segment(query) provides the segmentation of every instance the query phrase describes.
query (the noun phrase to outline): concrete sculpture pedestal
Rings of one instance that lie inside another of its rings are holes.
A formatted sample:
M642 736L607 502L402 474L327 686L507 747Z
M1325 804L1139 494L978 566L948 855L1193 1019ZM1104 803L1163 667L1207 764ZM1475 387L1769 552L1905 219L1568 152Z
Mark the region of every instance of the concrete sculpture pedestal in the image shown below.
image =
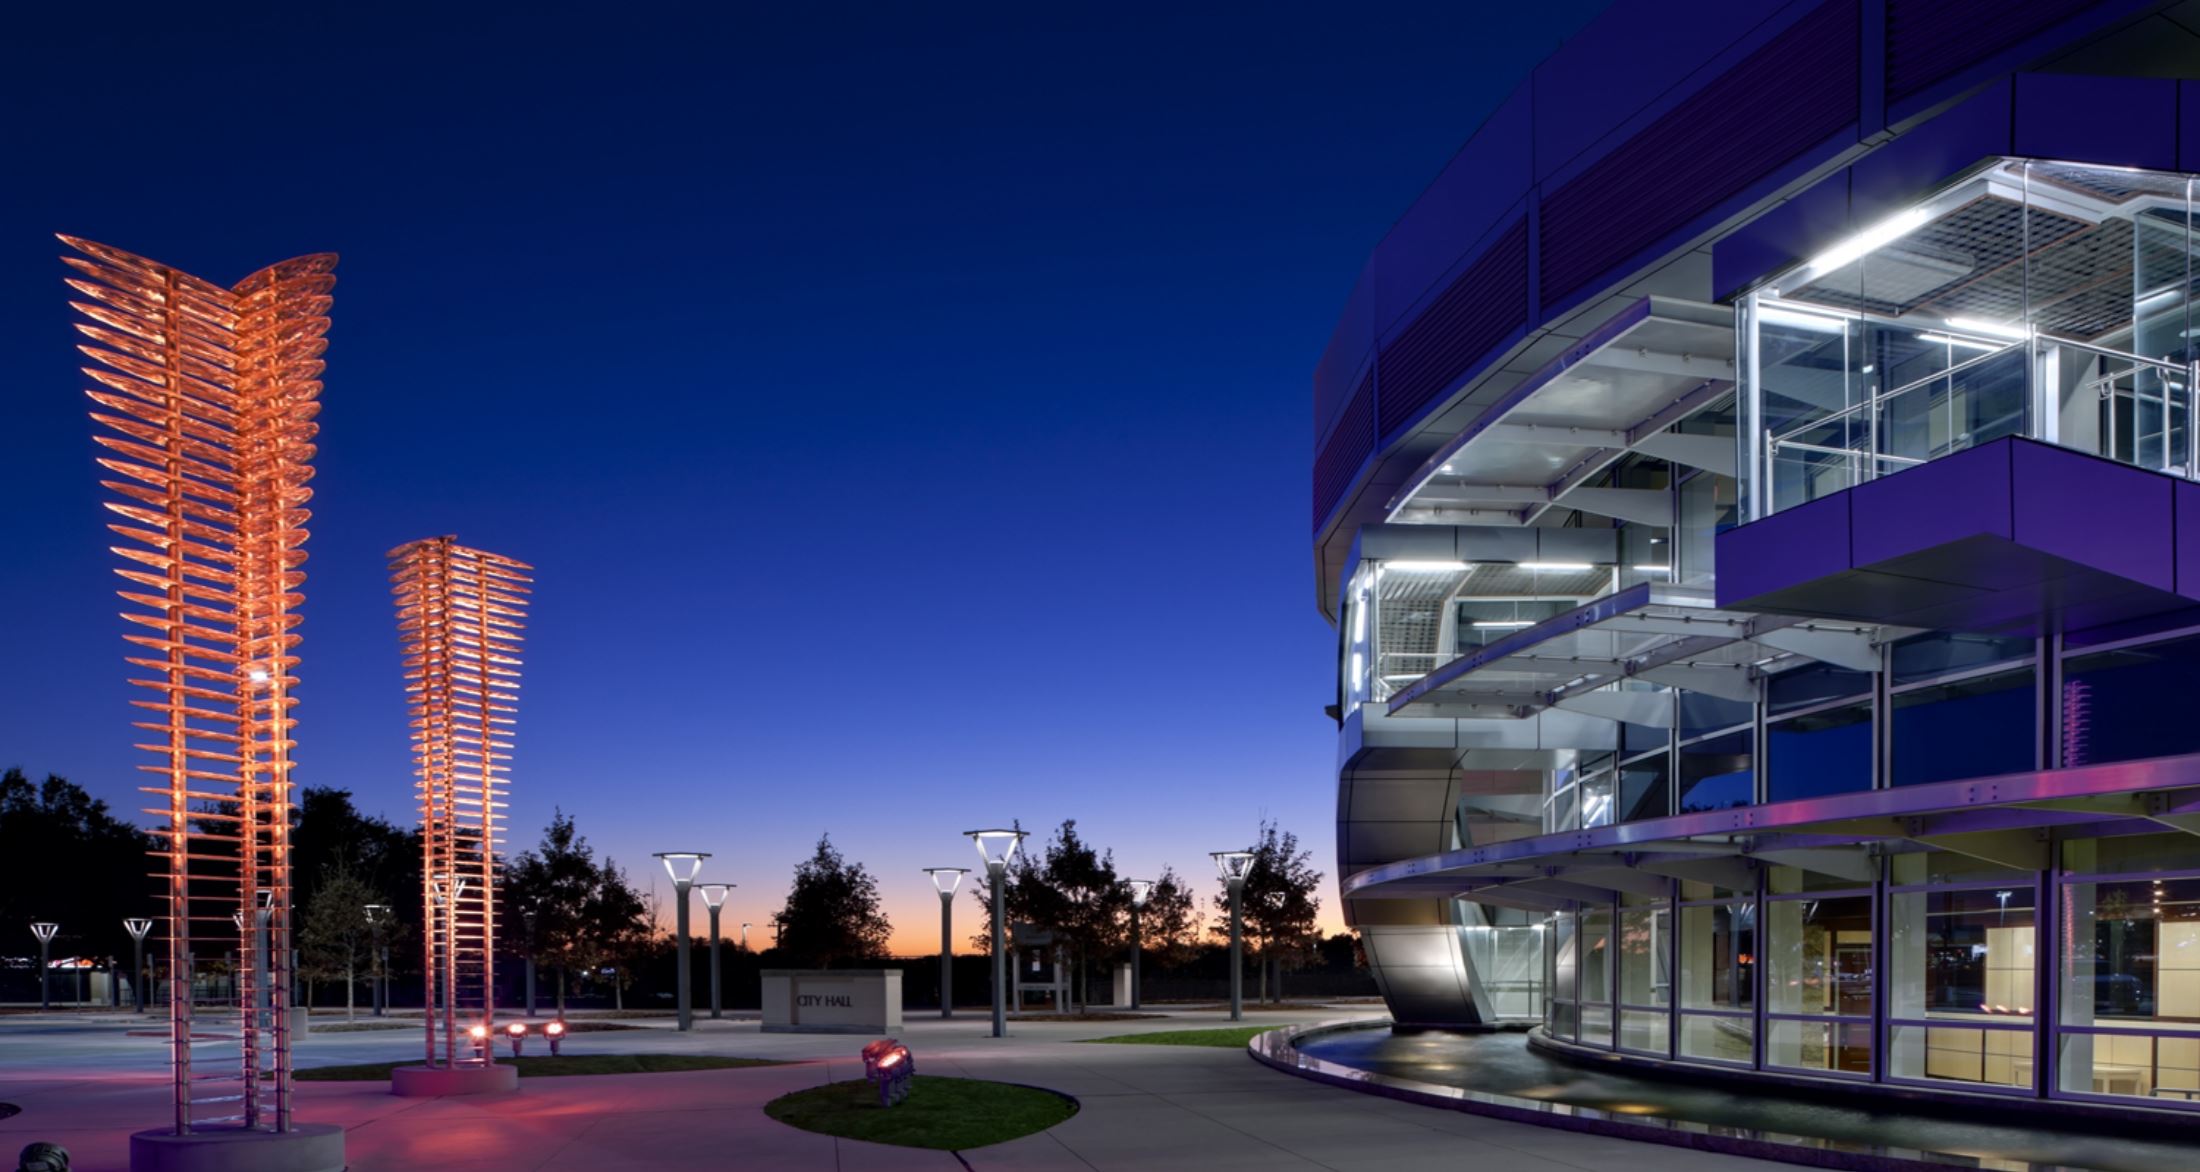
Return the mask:
M178 1135L170 1131L144 1131L131 1135L131 1172L342 1172L346 1165L343 1128L329 1124L299 1124L284 1132L223 1128Z
M515 1065L493 1065L444 1067L412 1066L394 1068L391 1073L391 1093L405 1097L439 1097L511 1092L519 1088L519 1072Z

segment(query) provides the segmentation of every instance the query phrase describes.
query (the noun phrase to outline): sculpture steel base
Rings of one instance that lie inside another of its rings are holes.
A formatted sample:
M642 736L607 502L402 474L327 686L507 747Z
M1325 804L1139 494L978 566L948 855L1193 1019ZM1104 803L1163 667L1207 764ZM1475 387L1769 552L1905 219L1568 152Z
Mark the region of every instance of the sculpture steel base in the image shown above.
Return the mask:
M144 1131L131 1135L131 1172L342 1172L346 1165L343 1128L329 1124L298 1124L285 1133L230 1128L206 1130L178 1136L170 1131Z
M519 1071L514 1065L434 1067L422 1066L395 1067L391 1073L391 1092L402 1097L439 1097L513 1092L519 1088Z

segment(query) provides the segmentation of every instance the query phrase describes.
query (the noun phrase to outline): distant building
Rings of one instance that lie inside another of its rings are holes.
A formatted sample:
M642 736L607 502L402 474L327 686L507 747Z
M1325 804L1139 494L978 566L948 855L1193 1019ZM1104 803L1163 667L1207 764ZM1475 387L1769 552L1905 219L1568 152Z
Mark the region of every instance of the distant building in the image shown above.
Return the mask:
M1339 627L1339 852L1343 901L1400 1023L1442 1026L1536 1019L1554 1041L1642 1058L1955 1091L2200 1108L2200 405L2194 175L2200 172L2200 81L2200 39L2153 4L2015 0L1621 0L1535 70L1398 222L1366 266L1315 376L1314 548L1319 604Z

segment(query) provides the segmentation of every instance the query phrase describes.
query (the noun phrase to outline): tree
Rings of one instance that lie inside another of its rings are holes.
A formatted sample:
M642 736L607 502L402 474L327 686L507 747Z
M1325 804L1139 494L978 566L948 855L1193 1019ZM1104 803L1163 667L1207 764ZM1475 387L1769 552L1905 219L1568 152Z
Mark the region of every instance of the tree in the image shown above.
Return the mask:
M347 1021L355 1019L356 969L361 950L371 948L377 931L366 915L366 905L382 901L377 892L340 863L328 869L320 878L311 901L305 905L300 939L301 959L308 978L343 976ZM311 1004L310 986L307 1003Z
M1156 954L1164 965L1177 966L1188 962L1198 949L1199 926L1195 912L1195 899L1190 886L1173 868L1165 865L1140 914L1142 945Z
M517 937L525 954L552 961L557 971L556 1004L561 1015L565 1009L568 980L573 969L589 970L608 961L624 960L638 938L647 938L646 906L616 864L608 859L599 867L585 838L579 834L573 820L559 809L555 813L537 848L513 858L506 867L503 883L506 922L520 925Z
M130 957L131 945L122 923L126 917L161 916L156 888L146 875L156 868L146 856L158 845L153 837L112 815L108 806L65 778L51 774L35 786L18 767L0 773L0 924L28 939L22 924L43 919L61 925L54 949L56 956Z
M1270 1000L1270 971L1275 975L1274 995L1280 997L1281 964L1286 955L1305 949L1315 937L1320 902L1316 893L1324 874L1311 866L1311 850L1301 850L1294 833L1280 832L1274 820L1263 820L1253 851L1254 859L1245 879L1241 899L1244 932L1261 966L1261 1000ZM1229 931L1229 899L1227 882L1218 880L1223 889L1214 902L1219 914L1214 933L1226 938Z
M1074 820L1064 820L1042 851L1022 850L1012 864L1002 902L1010 923L1028 923L1053 932L1057 946L1065 950L1077 980L1072 983L1074 1002L1082 1003L1092 958L1118 953L1128 942L1129 890L1118 876L1110 851L1098 851L1079 835ZM982 926L990 947L990 890L979 891L987 910Z
M884 956L892 926L880 905L876 881L861 863L847 862L826 836L820 837L813 855L798 865L783 908L772 918L778 929L777 948L800 964L822 968Z

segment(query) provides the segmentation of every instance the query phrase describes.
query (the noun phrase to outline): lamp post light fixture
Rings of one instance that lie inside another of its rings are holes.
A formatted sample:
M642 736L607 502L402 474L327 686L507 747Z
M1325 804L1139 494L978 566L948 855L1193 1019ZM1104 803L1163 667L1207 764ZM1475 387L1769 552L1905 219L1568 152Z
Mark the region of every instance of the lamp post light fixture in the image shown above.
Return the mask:
M387 1005L387 973L388 967L387 944L384 930L391 921L392 907L384 904L368 904L363 906L363 911L376 952L375 978L372 985L373 1001L372 1016L379 1017L385 1016Z
M963 868L942 867L925 869L941 899L940 1016L944 1019L952 1017L952 947L951 930L953 897L968 869Z
M746 940L747 934L752 925L750 922L743 922L740 926L740 937L739 948L744 952L748 951L748 947Z
M1231 1021L1242 1021L1242 891L1255 857L1253 852L1241 851L1210 852L1218 870L1228 887L1231 914L1230 955Z
M143 957L144 940L154 922L148 918L126 918L124 922L126 930L133 939L134 949L134 966L131 980L133 1011L142 1014L145 1009L143 991L145 968Z
M692 1014L689 925L690 921L689 895L704 860L711 856L706 852L658 852L654 856L662 862L675 887L676 897L676 951L677 957L676 990L677 1029L684 1032L692 1029Z
M721 1003L720 948L721 944L720 917L722 907L736 885L725 883L700 885L699 889L709 913L710 945L710 1017L715 1020L722 1017Z
M42 1011L50 1009L49 984L50 943L58 931L58 925L50 922L33 922L30 927L40 944L39 988Z
M1134 1011L1140 1009L1141 987L1142 937L1140 913L1157 884L1154 880L1128 880L1128 886L1131 899L1131 978L1128 1008Z
M991 887L992 952L992 1037L1005 1037L1005 1015L1008 978L1004 916L1004 887L1006 870L1026 833L1016 829L988 829L967 832L984 863Z

